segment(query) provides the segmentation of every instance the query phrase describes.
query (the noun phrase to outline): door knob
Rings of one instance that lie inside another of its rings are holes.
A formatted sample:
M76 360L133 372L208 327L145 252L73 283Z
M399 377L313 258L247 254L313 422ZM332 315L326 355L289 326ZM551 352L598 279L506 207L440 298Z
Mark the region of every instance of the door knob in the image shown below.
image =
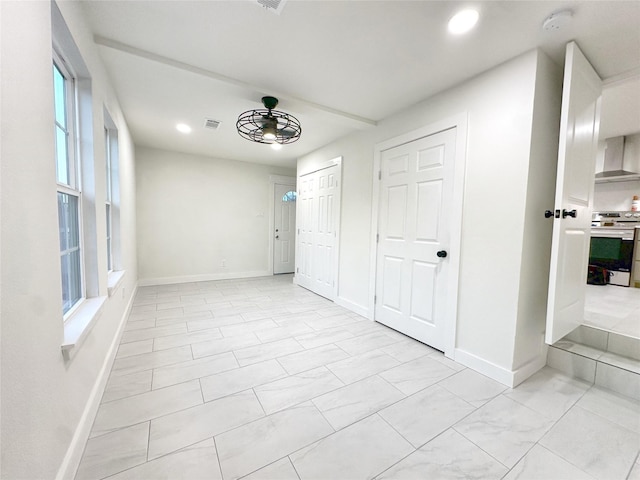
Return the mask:
M563 209L562 212L562 217L565 218L568 216L575 218L577 217L577 212L575 209L570 211Z
M548 218L553 217L554 214L553 211L549 210L545 210L544 214L545 218Z
M447 257L447 252L444 250L439 250L436 255L440 258L444 258Z
M279 239L279 235L276 235L275 238L278 239Z

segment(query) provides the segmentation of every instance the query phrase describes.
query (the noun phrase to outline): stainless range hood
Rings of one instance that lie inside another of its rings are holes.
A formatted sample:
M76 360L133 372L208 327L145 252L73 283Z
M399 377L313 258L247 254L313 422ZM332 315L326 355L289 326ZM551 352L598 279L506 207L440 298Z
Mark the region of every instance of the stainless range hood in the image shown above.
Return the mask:
M614 182L636 180L640 180L640 174L634 172L623 170L623 161L625 137L624 136L610 138L605 140L606 144L605 148L604 163L603 171L595 174L595 183Z

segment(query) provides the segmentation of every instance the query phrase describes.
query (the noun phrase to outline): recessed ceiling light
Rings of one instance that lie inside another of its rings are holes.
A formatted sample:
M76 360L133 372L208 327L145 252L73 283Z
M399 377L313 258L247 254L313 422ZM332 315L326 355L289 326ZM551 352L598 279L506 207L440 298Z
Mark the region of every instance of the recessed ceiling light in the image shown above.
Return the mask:
M471 9L466 9L457 13L449 20L448 27L449 32L456 35L464 34L473 28L479 19L479 14L477 10Z
M176 125L176 128L179 132L184 133L186 134L191 132L192 130L190 126L186 124L182 123L180 123Z
M271 146L272 149L275 150L281 150L282 148L282 144L276 143L272 143Z

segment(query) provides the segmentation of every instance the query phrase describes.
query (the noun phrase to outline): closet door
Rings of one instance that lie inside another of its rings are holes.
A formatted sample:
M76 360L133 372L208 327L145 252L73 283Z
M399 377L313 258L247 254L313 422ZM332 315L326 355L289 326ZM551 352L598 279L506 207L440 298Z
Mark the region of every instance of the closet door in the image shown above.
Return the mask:
M337 245L339 222L339 172L340 164L329 167L300 177L300 190L298 200L299 209L298 226L298 265L296 269L296 280L298 284L326 298L332 299L336 296L337 274L336 268L337 260Z

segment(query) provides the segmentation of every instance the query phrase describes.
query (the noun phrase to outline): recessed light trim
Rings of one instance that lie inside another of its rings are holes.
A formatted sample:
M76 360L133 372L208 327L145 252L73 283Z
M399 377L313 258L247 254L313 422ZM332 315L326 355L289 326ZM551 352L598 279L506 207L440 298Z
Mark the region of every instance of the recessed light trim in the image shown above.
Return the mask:
M176 129L180 132L186 134L191 133L192 130L190 126L186 124L182 123L178 123L176 126Z
M451 34L460 35L469 32L476 24L479 18L479 14L477 10L471 9L465 9L455 14L448 22L448 30Z

